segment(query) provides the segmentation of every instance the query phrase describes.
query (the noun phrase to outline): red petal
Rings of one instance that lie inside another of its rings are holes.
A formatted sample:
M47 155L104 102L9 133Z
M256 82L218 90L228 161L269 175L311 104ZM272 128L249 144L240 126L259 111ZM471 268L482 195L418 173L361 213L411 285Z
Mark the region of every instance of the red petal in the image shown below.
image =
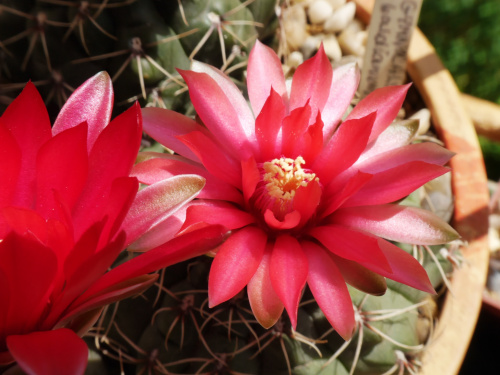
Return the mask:
M389 203L396 201L408 195L415 190L429 181L450 171L449 168L438 166L424 162L413 161L379 173L374 174L372 179L360 190L343 204L344 207L368 205L375 205Z
M161 153L150 153L151 159L147 159L135 165L132 170L131 175L137 177L140 182L149 185L159 182L177 175L186 174L195 174L205 178L206 182L205 186L199 194L197 198L217 199L230 201L243 204L241 192L231 185L209 173L202 164L198 164L180 156ZM146 157L145 153L140 153L139 157Z
M0 299L2 303L0 307L0 339L2 342L5 337L5 332L7 323L7 318L9 310L11 295L10 297L11 291L9 287L9 280L6 274L0 266L0 285L2 286L0 289ZM9 359L2 359L2 353L0 349L0 367Z
M139 192L134 200L122 225L127 235L126 245L136 240L144 233L153 228L175 212L186 203L193 199L204 186L204 179L196 175L179 175L146 187ZM165 238L165 242L169 239Z
M252 278L248 283L247 290L251 308L257 320L263 327L267 329L273 326L281 316L284 308L283 304L274 290L271 282L270 273L270 264L271 250L270 245L268 245L258 268Z
M320 155L316 159L313 166L313 169L317 174L322 182L326 184L330 181L337 175L351 166L359 157L366 147L371 130L376 117L376 113L372 113L367 116L362 118L343 122L334 134L332 138L324 148Z
M2 122L0 117L0 168L1 172L0 177L0 207L10 205L16 191L18 178L20 173L22 153L15 138Z
M149 107L142 109L144 131L153 138L164 146L189 159L195 161L200 162L197 156L182 142L178 138L178 136L190 133L194 131L200 131L208 135L207 129L199 125L193 120L177 112L165 109Z
M236 187L241 187L241 164L229 155L223 152L220 147L210 138L200 132L196 131L179 137L197 156L202 162L206 169L212 174L218 178Z
M282 125L282 121L286 114L286 108L282 97L272 88L270 93L263 105L262 109L259 113L255 121L255 127L256 137L260 147L260 153L258 161L263 162L274 158L281 147L281 139L278 139L278 134Z
M212 307L228 300L234 296L246 286L255 273L262 259L267 240L266 234L260 229L256 227L246 227L239 230L233 234L220 246L211 266L208 283L209 299L209 306Z
M51 125L45 105L40 95L34 85L29 81L21 93L7 108L1 118L3 124L11 133L14 137L22 153L22 162L16 190L15 200L14 204L22 207L33 208L35 195L36 157L38 151L43 144L51 138Z
M102 131L108 124L110 120L113 106L113 91L112 82L109 76L106 72L101 72L88 79L72 93L62 108L56 120L52 129L52 134L54 135L78 125L83 122L87 122L88 126L88 153L91 150L97 138Z
M297 324L297 312L301 294L306 282L308 273L308 261L300 244L294 237L287 235L280 235L276 240L271 256L270 265L270 277L273 288L283 303L288 313L293 329L295 329Z
M384 277L360 265L359 263L339 257L332 253L329 254L334 261L346 282L355 288L365 293L377 296L385 294L387 287L386 281Z
M309 265L309 272L307 282L319 306L332 326L344 340L349 340L355 332L355 321L353 305L346 285L342 275L339 269L326 250L315 244L310 242L302 243Z
M422 209L392 204L384 204L386 205L352 207L339 210L329 218L330 222L359 229L390 240L414 244L433 245L447 243L460 237L456 231L445 222L431 212Z
M317 110L322 110L330 94L330 88L332 80L332 69L331 64L323 49L323 45L321 45L319 50L313 57L306 61L298 67L293 77L290 98L290 110L303 106L309 101L312 111L312 115L316 115Z
M254 193L257 185L260 180L260 175L255 159L252 157L245 161L241 161L242 175L242 187L245 203L248 203L249 200Z
M10 352L17 362L20 367L29 375L73 375L84 374L87 365L88 357L88 348L84 341L71 330L63 328L51 331L35 332L25 335L15 335L7 337L7 345Z
M303 140L303 135L307 129L309 124L309 120L311 116L311 107L306 103L304 107L300 107L293 110L288 116L283 119L282 130L282 143L281 154L291 158L296 158L299 154L300 146Z
M356 91L359 83L360 75L359 69L355 63L340 66L333 70L331 86L327 101L321 113L324 124L324 137L327 141L331 137L342 117L345 114Z
M56 218L54 209L57 205L55 201L54 191L58 191L58 197L61 198L65 206L71 210L78 199L87 180L88 168L87 139L87 123L81 123L81 124L62 132L44 144L39 151L37 159L37 175L36 186L37 190L36 201L37 211L47 218L52 217Z
M377 239L358 231L353 230L336 225L329 225L316 227L310 230L308 233L317 239L329 250L333 253L343 258L358 262L370 263L375 264L379 267L384 269L388 272L391 272L391 267L377 243Z
M318 112L315 123L310 125L307 129L302 138L302 142L298 144L298 154L303 156L304 160L308 162L308 165L312 165L314 161L323 148L323 123L321 119L321 114Z
M298 188L293 199L293 208L300 213L301 220L300 224L303 225L316 213L322 196L322 189L317 181L310 181L307 186Z
M365 267L385 277L423 291L433 294L436 294L425 270L415 258L398 247L382 239L377 239L380 249L384 254L391 267L392 272L387 272L376 264L369 264L365 262L359 262Z
M57 276L57 260L52 251L28 235L21 236L11 232L0 243L0 266L10 287L10 298L7 317L6 334L15 334L29 331L35 327L41 318L41 314L47 306L52 284Z
M253 154L252 146L237 112L233 105L216 81L207 74L181 70L179 68L179 72L186 82L189 88L190 97L197 112L203 122L223 147L230 151L232 155L241 159L246 159Z
M191 205L187 210L186 217L182 230L194 224L201 222L209 224L217 224L225 226L228 230L238 229L248 225L255 221L254 217L250 214L229 203L218 201L202 201L198 200L195 204Z
M254 115L258 116L263 108L264 104L268 98L271 89L277 93L282 99L283 103L287 103L287 93L284 76L281 63L278 57L274 51L257 40L249 55L247 74L247 80L248 92Z
M372 132L370 136L369 143L375 140L391 123L396 117L401 107L407 92L411 84L396 86L389 86L377 89L368 95L355 106L352 112L348 115L347 119L356 119L364 117L373 112L377 112L377 117L373 126Z
M89 156L89 173L86 186L73 212L75 231L78 236L94 222L102 218L103 212L108 203L112 183L116 178L128 176L136 159L142 136L142 123L139 105L136 104L116 118L101 132L94 145Z
M267 208L264 214L264 219L267 225L271 228L277 230L282 230L291 229L297 227L301 221L301 213L295 210L286 214L282 222L275 217L274 212Z

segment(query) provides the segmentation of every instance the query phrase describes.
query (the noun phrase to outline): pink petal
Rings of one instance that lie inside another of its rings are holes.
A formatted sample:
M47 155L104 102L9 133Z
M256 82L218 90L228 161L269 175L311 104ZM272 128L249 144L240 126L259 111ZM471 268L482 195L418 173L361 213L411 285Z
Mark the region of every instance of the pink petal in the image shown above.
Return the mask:
M264 219L267 225L271 228L277 230L281 230L292 229L298 226L301 221L301 213L295 210L286 214L282 221L277 219L274 214L274 212L267 208L264 214Z
M165 109L150 107L142 109L144 131L154 139L166 147L183 156L193 161L200 162L197 156L183 143L176 137L195 131L200 131L204 133L208 133L206 129L198 124L193 120L179 113Z
M248 283L255 273L262 259L266 245L267 239L267 235L260 229L256 227L245 227L232 234L220 247L213 261L208 279L209 307L215 306L230 299L243 289Z
M225 226L227 229L232 230L241 228L254 222L255 218L250 214L229 203L218 201L202 201L198 200L195 204L191 205L187 210L186 219L182 228L183 229L187 228L192 225L201 222L209 224L217 224Z
M416 134L419 126L419 120L403 120L394 122L385 130L378 137L360 157L359 162L370 159L379 154L408 145Z
M241 187L241 164L229 155L223 152L219 146L210 138L200 132L196 131L179 137L197 156L202 162L206 169L212 174L218 178L236 187Z
M89 153L92 148L97 138L102 131L108 124L110 120L113 106L113 91L112 82L107 72L100 72L87 80L72 93L62 108L56 120L52 129L52 134L54 135L78 125L86 121L88 125L88 142L87 147Z
M271 282L270 273L270 265L271 249L269 244L256 271L252 278L248 283L247 288L248 296L251 308L257 320L263 327L267 329L273 326L278 320L282 314L284 308L283 304L274 290Z
M354 108L352 112L348 115L347 119L356 119L364 117L373 112L377 112L377 117L373 126L373 129L369 139L369 143L375 140L391 123L396 117L401 107L407 92L411 84L406 85L396 86L389 86L377 89L360 101Z
M17 182L20 173L22 154L15 138L2 122L0 117L0 168L1 172L0 177L0 207L2 207L10 204L16 192Z
M137 177L140 182L149 185L153 184L172 177L183 174L195 174L205 178L206 182L205 186L199 194L197 198L217 199L230 201L238 203L243 203L241 192L233 186L216 177L207 171L203 165L191 161L181 156L162 153L152 153L151 158L135 164L130 175ZM144 152L139 154L144 157Z
M377 239L380 249L384 254L391 267L392 272L388 272L375 264L369 264L365 262L359 262L365 267L385 277L423 291L433 294L436 294L425 270L415 258L398 247L385 240L379 238Z
M424 162L418 161L413 161L379 173L374 174L372 179L360 190L343 204L344 207L390 203L400 199L408 195L415 190L429 181L450 171L449 168L438 166Z
M237 110L224 92L215 80L207 74L181 70L179 68L179 72L186 82L189 88L190 97L197 112L203 122L215 137L232 155L241 159L246 159L253 154L253 147L246 133L245 124L242 124Z
M346 200L358 192L362 188L372 179L373 175L365 173L358 172L344 184L339 192L338 192L327 189L325 195L326 196L333 197L324 206L321 213L321 217L325 217L329 215L339 208Z
M386 281L384 277L364 267L356 262L345 259L330 253L329 255L334 261L346 282L355 288L365 293L377 296L385 294L387 287Z
M205 73L213 79L222 91L237 115L243 131L246 137L251 143L255 143L255 133L254 116L241 91L227 75L214 67L210 65L196 61L192 61L192 71L200 73Z
M281 154L291 158L296 158L299 154L300 146L303 140L303 135L306 131L308 127L311 114L311 107L306 103L304 107L294 108L288 116L283 119L282 130L282 141Z
M51 291L51 286L56 277L57 267L57 259L51 250L29 235L19 235L15 233L9 233L0 243L0 268L8 282L9 286L3 285L2 287L10 287L10 298L6 322L6 335L29 331L35 328L47 304Z
M51 129L49 117L43 101L35 86L29 81L21 93L8 107L0 119L3 126L12 133L22 153L22 158L19 177L18 178L14 200L15 205L21 206L29 208L33 208L35 194L36 160L36 156L41 146L51 138Z
M25 335L15 335L7 337L7 345L10 352L20 367L29 375L73 375L84 374L87 365L88 357L88 348L84 341L71 330L63 328L51 331L35 332Z
M316 112L322 110L330 94L330 88L332 81L332 69L331 64L323 49L323 45L321 45L317 53L311 58L300 65L295 72L293 77L290 98L290 111L296 108L304 106L309 101L313 115L316 116Z
M271 91L266 100L263 104L262 109L259 113L255 121L255 126L256 138L259 143L260 149L260 156L258 160L260 163L274 158L279 149L281 149L281 139L278 139L278 134L282 124L282 121L286 114L286 107L283 99L273 88ZM250 80L248 80L249 84L250 86Z
M149 186L139 191L122 225L127 235L126 245L136 240L144 233L153 228L175 212L182 206L193 199L204 186L204 179L196 175L179 175ZM165 242L170 238L165 238Z
M114 268L105 274L82 295L78 299L73 305L75 306L82 302L87 301L91 296L100 294L127 280L164 268L168 266L206 253L214 248L223 241L227 232L227 228L220 226L207 226L176 237L165 244L144 253Z
M58 197L63 201L65 206L72 209L79 197L85 185L87 179L88 171L87 136L87 123L81 123L81 124L60 133L43 145L38 153L37 162L36 197L36 201L37 211L47 218L51 217L55 217L54 207L56 207L54 191L58 191Z
M254 193L258 183L261 179L259 170L256 163L255 159L252 157L247 160L241 162L242 174L242 187L244 199L247 204Z
M321 113L324 124L323 134L326 140L331 137L342 117L345 114L356 91L359 83L360 75L360 71L356 64L352 63L353 64L346 64L336 68L333 71L331 85L329 95L326 103Z
M112 183L116 178L128 176L135 161L140 145L142 134L142 124L139 104L136 104L116 118L100 133L89 155L89 172L87 183L73 212L74 224L77 236L90 226L96 220L100 220L103 211L108 202Z
M328 183L334 177L354 164L366 147L371 130L376 117L376 113L372 113L365 117L343 122L321 153L316 159L313 166L313 170L317 173L320 179L324 183Z
M391 267L377 243L377 239L360 232L336 225L329 225L325 226L320 226L310 229L309 234L318 240L329 250L333 253L341 257L357 262L374 264L386 270L386 272L391 272Z
M337 210L330 220L332 223L336 223L369 232L373 234L390 240L414 244L431 245L443 244L456 239L460 237L458 233L449 225L438 217L429 211L417 208L390 204L383 205L354 207Z
M344 340L349 340L355 332L355 321L353 305L346 285L342 275L339 269L327 252L319 246L311 242L303 242L302 246L307 257L309 265L309 270L307 282L319 306L332 326Z
M257 40L249 55L247 74L247 80L248 92L254 115L257 117L260 114L272 88L282 99L285 106L288 101L285 80L280 60L274 51Z
M287 310L291 323L293 329L296 329L298 305L300 300L301 294L306 282L308 274L308 259L297 239L289 235L280 235L277 238L272 251L269 269L271 282L273 288Z

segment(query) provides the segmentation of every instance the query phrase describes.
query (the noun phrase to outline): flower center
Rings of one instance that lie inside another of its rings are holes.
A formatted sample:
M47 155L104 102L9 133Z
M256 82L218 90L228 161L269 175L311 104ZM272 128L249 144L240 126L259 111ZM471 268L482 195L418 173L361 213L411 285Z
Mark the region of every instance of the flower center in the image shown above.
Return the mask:
M306 163L300 155L296 159L286 158L282 157L263 164L264 174L263 179L266 185L265 186L270 197L281 200L281 203L285 203L291 201L295 195L297 189L308 184L311 180L318 180L314 173L307 173L301 166Z

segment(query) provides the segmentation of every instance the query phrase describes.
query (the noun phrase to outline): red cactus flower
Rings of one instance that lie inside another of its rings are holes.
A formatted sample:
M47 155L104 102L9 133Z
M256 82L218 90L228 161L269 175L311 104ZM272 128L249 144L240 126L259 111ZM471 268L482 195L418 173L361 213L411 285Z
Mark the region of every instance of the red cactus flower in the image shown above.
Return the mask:
M52 129L43 100L30 82L0 118L0 315L0 366L16 361L28 374L83 374L87 360L87 346L78 336L86 332L98 317L104 305L141 292L152 284L158 276L147 274L181 259L169 256L167 252L191 247L210 248L217 244L205 238L216 238L218 229L199 232L201 239L180 237L169 243L169 249L161 248L135 258L108 272L107 271L122 249L157 222L164 220L197 194L205 182L198 176L178 176L142 190L138 193L138 180L129 175L138 153L142 134L141 112L137 104L110 122L113 98L111 80L107 74L101 73L88 80L75 91L61 111Z
M270 49L257 41L249 57L247 81L251 109L237 87L221 71L195 61L192 71L179 71L188 85L191 99L199 117L205 126L174 112L156 108L143 109L145 132L180 155L147 155L147 159L134 167L133 173L143 183L150 184L180 173L196 173L206 178L205 188L187 210L182 230L208 225L224 225L231 236L217 249L209 275L209 305L215 306L233 297L246 286L251 307L258 321L265 327L271 327L286 308L293 327L296 328L299 299L306 283L331 324L343 338L351 337L355 325L353 307L345 282L371 294L383 294L386 288L385 277L428 292L434 292L425 270L414 258L386 240L393 240L418 244L438 244L457 238L457 233L448 225L429 212L395 203L428 181L447 172L444 166L452 153L432 143L409 144L416 131L406 124L391 124L399 111L409 86L396 86L379 89L363 99L345 119L341 121L357 88L360 74L354 64L333 69L323 49L296 69L289 94L278 56ZM161 236L155 231L147 241L144 237L140 245L153 246L161 242Z

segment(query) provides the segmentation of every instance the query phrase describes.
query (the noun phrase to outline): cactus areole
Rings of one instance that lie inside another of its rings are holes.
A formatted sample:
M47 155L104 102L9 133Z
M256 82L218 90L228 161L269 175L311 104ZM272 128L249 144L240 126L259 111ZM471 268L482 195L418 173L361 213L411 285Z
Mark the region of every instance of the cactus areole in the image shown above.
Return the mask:
M210 66L194 61L192 71L179 71L188 85L191 99L203 126L188 118L172 111L156 108L143 108L144 130L179 155L150 155L131 172L143 183L153 184L168 176L184 173L196 173L206 178L206 186L186 210L180 233L187 233L198 227L221 225L227 228L229 238L216 249L209 277L209 305L214 306L230 299L246 286L253 314L264 327L272 327L286 308L293 328L296 328L298 304L306 282L329 322L343 338L351 338L355 325L354 311L346 283L373 294L383 294L386 288L385 277L431 293L435 292L425 271L413 257L393 244L389 240L425 245L444 243L459 237L450 226L429 212L395 203L425 183L449 171L444 165L453 154L438 145L429 143L410 144L417 129L406 122L394 122L410 85L380 88L366 97L342 120L358 87L359 71L353 64L333 69L322 48L316 55L297 68L288 91L279 58L271 49L258 42L249 55L247 82L250 108L239 90L225 74ZM161 236L153 232L149 246L159 241ZM142 244L148 244L147 234Z

